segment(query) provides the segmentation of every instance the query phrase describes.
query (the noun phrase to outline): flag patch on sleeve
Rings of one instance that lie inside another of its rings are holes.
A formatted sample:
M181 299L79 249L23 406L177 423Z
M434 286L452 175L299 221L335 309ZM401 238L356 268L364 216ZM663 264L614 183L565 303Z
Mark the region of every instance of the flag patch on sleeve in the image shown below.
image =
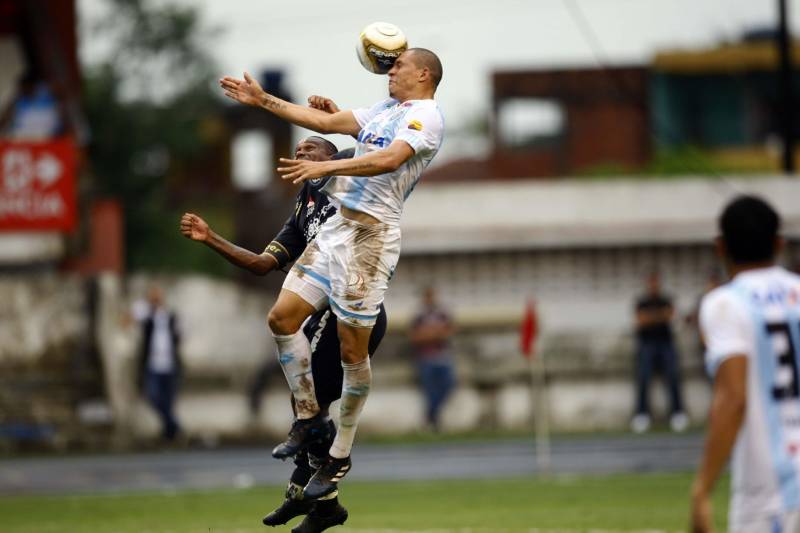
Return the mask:
M408 129L417 130L415 131L420 131L424 128L421 122L417 120L411 120L408 125Z

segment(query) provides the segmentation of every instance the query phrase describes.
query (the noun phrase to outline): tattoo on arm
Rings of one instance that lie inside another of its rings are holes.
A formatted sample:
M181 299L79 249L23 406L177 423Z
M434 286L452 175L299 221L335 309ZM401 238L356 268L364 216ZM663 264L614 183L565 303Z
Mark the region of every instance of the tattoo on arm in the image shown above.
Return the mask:
M262 106L267 109L273 111L278 111L284 109L285 105L280 101L274 97L270 95L266 95L262 101Z

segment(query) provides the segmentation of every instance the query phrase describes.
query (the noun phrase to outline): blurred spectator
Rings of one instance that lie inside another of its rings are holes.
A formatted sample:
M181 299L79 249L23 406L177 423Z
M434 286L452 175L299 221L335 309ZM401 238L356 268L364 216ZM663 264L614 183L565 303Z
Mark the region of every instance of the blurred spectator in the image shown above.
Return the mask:
M455 379L452 358L451 341L454 331L451 315L438 304L434 288L428 287L423 292L422 306L412 321L410 335L410 339L414 348L420 383L426 400L426 421L431 430L439 431L439 417L441 409L455 385Z
M136 302L133 307L133 317L140 325L142 334L139 356L137 383L161 419L162 427L162 438L168 441L173 441L181 429L174 413L174 405L178 389L182 366L179 350L181 337L176 315L165 307L163 290L154 284L148 290L147 301Z
M45 140L56 136L62 133L63 129L62 113L58 102L47 83L41 80L34 72L30 71L21 78L17 94L13 101L0 117L0 131L3 137L21 140Z
M671 409L670 426L673 431L684 431L688 426L689 420L683 409L678 354L674 344L671 324L674 314L674 309L670 298L661 291L660 276L656 271L647 276L647 292L636 301L636 339L637 343L636 360L636 411L631 423L631 429L638 434L650 429L651 422L649 400L649 387L652 375L655 370L661 371L670 396Z

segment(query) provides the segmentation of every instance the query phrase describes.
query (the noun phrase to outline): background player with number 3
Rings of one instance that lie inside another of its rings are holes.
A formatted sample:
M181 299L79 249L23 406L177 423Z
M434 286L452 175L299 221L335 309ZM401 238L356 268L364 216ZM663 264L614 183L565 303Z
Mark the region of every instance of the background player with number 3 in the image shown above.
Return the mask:
M733 449L729 531L737 533L800 533L800 384L798 380L798 362L800 346L800 277L775 264L776 258L784 245L778 234L780 218L767 203L756 197L742 196L725 207L719 222L722 236L717 239L717 250L724 259L732 280L703 297L700 312L700 324L707 349L705 362L714 379L713 398L705 450L692 491L691 531L701 533L712 531L710 492Z

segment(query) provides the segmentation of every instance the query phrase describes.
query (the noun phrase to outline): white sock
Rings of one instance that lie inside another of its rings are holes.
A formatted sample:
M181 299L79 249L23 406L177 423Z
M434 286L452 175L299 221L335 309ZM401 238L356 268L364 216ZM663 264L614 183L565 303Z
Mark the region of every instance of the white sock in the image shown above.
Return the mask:
M349 456L355 435L359 417L368 396L371 384L371 370L369 356L364 361L353 364L342 363L344 376L340 407L339 425L335 439L329 451L330 455L335 458L344 458Z
M273 335L278 349L278 358L290 389L294 397L298 419L308 419L318 414L320 409L316 399L312 373L310 344L301 329L292 335Z

